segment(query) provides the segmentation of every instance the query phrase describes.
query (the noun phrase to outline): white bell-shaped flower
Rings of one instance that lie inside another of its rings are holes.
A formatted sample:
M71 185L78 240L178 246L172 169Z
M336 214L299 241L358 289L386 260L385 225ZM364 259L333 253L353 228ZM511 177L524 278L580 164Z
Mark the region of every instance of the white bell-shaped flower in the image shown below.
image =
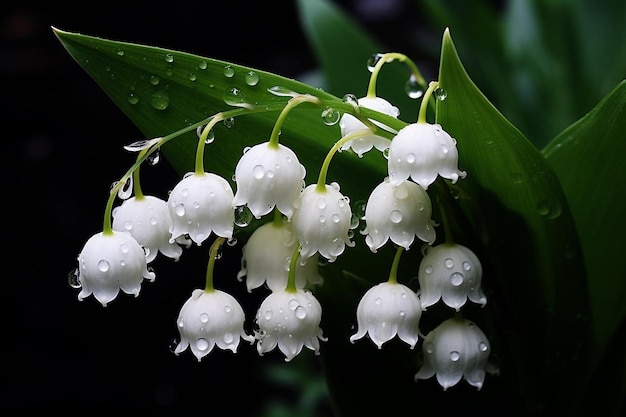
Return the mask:
M442 299L445 304L459 311L468 299L477 304L485 305L487 300L481 288L482 274L482 266L476 255L468 248L462 245L454 243L445 243L432 247L428 247L419 267L418 278L420 286L419 294L423 310Z
M173 242L181 236L187 235L198 245L205 241L213 231L218 236L230 239L233 234L235 216L233 206L234 195L230 184L223 178L215 174L206 173L188 173L174 188L169 195L167 204L173 224L170 241Z
M418 122L408 125L400 130L393 139L389 148L388 161L389 178L392 185L397 185L409 178L419 184L425 189L434 182L438 175L444 178L449 179L454 183L460 178L465 178L466 172L458 170L458 153L455 140L437 124L422 123Z
M320 190L316 184L311 184L305 188L301 195L299 206L294 213L293 223L297 238L301 246L301 255L304 260L318 252L322 256L332 262L344 251L346 245L355 246L349 235L352 219L352 212L348 198L341 193L337 184L326 185Z
M285 360L289 361L299 354L304 346L314 351L317 356L321 347L319 341L326 341L320 326L322 311L321 305L309 290L288 291L283 289L271 293L261 304L256 315L256 324L258 328L257 337L257 350L260 355L271 351L277 346L285 356Z
M350 140L341 146L341 150L351 149L360 157L374 147L381 152L390 147L391 141L384 137L372 134L365 136ZM395 118L399 117L399 109L381 97L362 97L357 100L359 106L378 111ZM357 131L368 130L367 126L357 118L349 113L345 113L339 121L342 136L346 136ZM376 121L371 121L375 124L384 128L385 126Z
M247 149L236 165L235 172L235 180L237 184L237 189L233 203L234 207L246 205L257 219L269 213L275 207L290 220L294 210L294 203L297 199L304 186L305 168L299 161L295 153L287 147L281 144L274 145L268 141Z
M207 291L199 289L195 289L190 297L181 308L177 321L177 325L181 339L173 352L178 355L189 347L199 361L205 356L211 352L215 345L224 350L228 349L236 353L241 339L254 344L254 336L246 334L243 328L245 317L243 309L237 300L228 293L218 290Z
M444 390L456 384L463 378L471 385L481 390L486 372L492 366L488 364L488 358L490 354L490 344L484 333L471 321L459 317L446 320L425 336L423 346L423 353L424 363L415 376L415 380L431 378L435 374L437 380Z
M242 249L242 266L236 277L241 281L245 276L248 292L265 284L273 291L282 290L286 288L289 272L291 259L297 247L297 242L291 228L291 223L284 221L279 222L271 221L257 228L252 234ZM304 261L301 257L296 266L296 287L301 289L321 284L324 280L319 273L318 260L319 254L315 254L310 258Z
M409 250L416 236L423 241L431 244L435 241L436 233L434 228L435 224L431 217L432 211L432 205L428 193L418 184L405 180L394 187L386 177L371 193L366 205L365 214L366 227L361 233L366 235L365 242L374 253L390 239L397 245Z
M146 256L143 248L129 233L114 230L112 233L98 233L89 238L78 257L78 279L81 289L77 299L82 300L92 294L104 306L117 297L119 290L138 297L144 277L152 282L155 277L155 273L148 270Z
M349 338L352 343L368 334L370 339L381 349L384 343L390 340L397 335L413 349L418 341L419 331L419 323L422 311L419 299L416 293L405 285L399 283L383 282L374 286L367 291L360 301L357 308L357 315L358 331Z
M133 197L123 201L121 205L113 209L112 213L113 221L111 227L115 230L128 232L148 251L146 257L148 263L152 262L159 252L168 257L178 260L182 253L181 243L189 246L190 242L182 237L175 242L170 242L172 222L166 201L154 196L142 196L141 198Z

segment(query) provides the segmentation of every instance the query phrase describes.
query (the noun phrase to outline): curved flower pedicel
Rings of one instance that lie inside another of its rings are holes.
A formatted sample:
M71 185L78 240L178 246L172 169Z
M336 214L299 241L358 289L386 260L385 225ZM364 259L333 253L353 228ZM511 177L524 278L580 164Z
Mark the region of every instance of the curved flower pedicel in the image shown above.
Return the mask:
M230 184L223 178L214 173L187 173L182 180L176 185L169 195L167 203L173 225L171 232L170 243L187 234L198 245L205 241L213 231L219 237L232 238L234 226L234 214L233 203L234 195Z
M314 351L318 356L320 347L319 341L327 341L320 327L322 308L318 301L309 290L288 291L283 289L272 292L262 303L257 312L255 322L258 327L257 340L257 352L262 355L278 347L285 356L285 361L289 361L299 354L304 346Z
M391 141L384 137L373 134L359 137L346 142L341 146L341 150L351 149L360 157L374 147L382 152L390 146ZM375 110L395 118L399 117L399 109L381 97L366 97L368 96L357 99L358 105L369 109ZM357 118L349 113L345 113L340 120L340 127L342 136L346 136L353 133L364 130L370 130L367 126ZM385 126L376 121L371 121L376 125L384 128Z
M395 186L391 185L387 177L371 193L366 205L365 214L366 227L361 233L366 235L365 242L374 253L390 239L396 244L408 250L416 236L423 241L432 244L437 236L434 228L435 222L431 219L432 207L430 198L426 191L418 184L406 180Z
M295 153L290 149L279 143L265 142L246 150L235 168L235 180L237 184L237 189L233 203L234 207L246 205L256 218L266 215L275 207L290 220L294 210L294 203L298 198L304 186L305 168L299 161Z
M488 363L487 363L490 352L490 344L484 333L471 321L461 318L451 318L442 323L425 337L423 345L424 363L415 376L415 380L431 378L434 374L444 390L455 385L463 378L472 386L481 389L483 384Z
M246 334L243 328L245 317L243 309L234 297L227 293L219 290L208 290L196 289L182 307L177 320L177 325L181 339L173 352L178 355L189 347L199 361L205 356L211 352L215 345L222 349L236 352L241 339L254 343L254 336Z
M89 238L78 257L78 281L82 287L77 299L82 300L92 294L104 307L116 297L120 290L128 294L138 296L144 277L152 282L155 278L155 274L147 270L147 262L145 252L139 243L127 232L113 231L109 233L100 232Z
M252 234L242 249L242 267L237 276L241 280L246 276L246 284L248 292L265 284L273 291L286 289L291 259L297 247L297 243L288 222L280 219L259 226ZM319 254L315 254L304 263L298 262L296 268L296 287L300 289L320 284L324 281L318 270L318 260Z
M444 178L449 179L454 183L460 178L465 178L466 172L458 170L458 153L455 140L437 124L431 124L424 122L417 122L403 127L393 139L389 149L388 162L389 180L392 185L398 185L409 177L425 189L434 182L438 175Z
M396 282L384 282L376 285L367 291L358 304L357 311L358 332L349 338L352 343L368 334L370 338L380 349L384 343L390 340L397 335L413 349L419 337L419 324L422 310L419 299L415 292L406 286Z
M154 196L142 196L141 198L133 197L126 200L119 206L113 209L112 213L113 219L112 226L114 230L125 231L131 234L139 244L147 248L148 252L146 256L148 264L154 260L159 252L168 257L178 260L182 253L182 248L179 243L189 247L190 241L182 237L175 242L170 242L172 222L166 201Z
M445 304L459 311L468 299L483 306L486 304L487 300L481 289L482 273L482 266L476 255L467 247L454 243L444 243L433 247L428 247L419 267L418 279L420 284L420 296L422 307L425 309L442 299Z
M301 246L301 255L303 259L309 258L317 252L332 263L344 250L346 245L355 246L349 235L352 219L352 211L348 200L339 190L339 185L325 185L311 184L305 188L301 195L299 206L294 213L293 223L297 238Z

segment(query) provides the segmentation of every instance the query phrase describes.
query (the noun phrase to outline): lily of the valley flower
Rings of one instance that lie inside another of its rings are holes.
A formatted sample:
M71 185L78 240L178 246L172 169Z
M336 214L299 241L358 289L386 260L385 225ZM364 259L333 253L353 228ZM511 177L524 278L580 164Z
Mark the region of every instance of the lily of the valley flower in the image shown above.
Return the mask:
M170 241L173 242L181 236L188 235L198 246L207 239L213 231L219 237L232 238L235 218L232 204L234 196L231 186L224 178L212 173L188 173L174 188L169 195L167 204L173 224Z
M349 338L352 343L368 334L370 338L380 349L384 343L390 340L397 335L413 349L419 337L419 323L422 311L419 299L415 292L403 284L388 282L383 282L374 286L367 291L360 301L357 308L357 314L358 332Z
M352 211L348 200L339 190L339 185L324 185L322 189L316 184L311 184L304 189L293 218L294 229L301 246L301 257L305 259L311 257L317 252L332 263L344 250L346 245L355 246L349 235L352 219Z
M168 257L178 260L182 253L182 248L179 243L189 246L190 242L182 237L175 242L170 242L172 222L166 201L154 196L142 196L141 198L133 197L126 200L119 206L113 209L112 213L113 219L112 226L114 230L129 232L137 241L141 245L148 250L146 257L148 263L152 262L159 252Z
M420 284L420 300L424 309L434 304L441 299L447 305L459 311L468 299L484 306L487 300L481 288L482 274L482 266L477 256L468 248L462 245L454 243L444 243L433 247L428 247L419 267L418 279Z
M255 217L258 218L269 213L275 207L290 220L294 210L294 202L298 197L304 186L305 168L299 161L295 153L287 147L278 143L266 142L247 149L235 167L235 179L238 187L233 202L233 206L247 206Z
M388 162L389 179L392 185L397 185L409 178L419 184L425 189L434 182L438 175L444 178L449 179L454 183L460 178L465 178L466 172L458 170L458 153L455 139L445 132L439 124L431 124L424 122L419 122L408 125L400 130L397 135L393 138L389 149Z
M290 261L296 249L297 245L290 223L286 221L271 221L257 228L252 234L242 249L242 267L237 276L241 280L245 275L248 292L265 284L273 291L282 290L286 288L290 265ZM318 271L318 260L319 254L314 254L311 258L297 263L296 276L296 288L303 288L321 284L323 280Z
M424 363L415 376L415 380L431 378L434 374L444 390L455 385L463 378L472 386L481 389L484 381L486 370L489 366L487 361L490 353L490 344L484 333L471 321L457 317L446 320L425 337L423 345Z
M182 307L177 320L177 325L181 339L174 352L178 355L189 347L199 361L205 356L211 352L215 345L222 349L236 352L241 339L254 344L254 336L246 334L243 328L245 318L243 309L236 299L228 293L218 290L205 291L200 289L196 289Z
M155 277L154 273L148 270L146 256L143 248L128 232L113 231L109 233L98 233L89 238L78 257L78 281L82 287L77 299L82 300L92 294L104 306L117 297L120 290L128 294L138 296L143 278L153 281Z
M395 186L391 185L387 177L371 193L366 205L365 215L366 227L361 233L366 235L365 240L371 251L375 252L386 243L389 239L396 244L408 250L416 236L423 241L431 244L435 241L436 233L434 228L435 222L431 219L432 207L430 198L426 191L418 184L406 180Z
M382 152L390 146L391 141L384 137L372 134L351 140L342 145L340 149L345 150L350 148L360 157L374 147ZM380 97L363 97L358 99L358 105L370 109L375 110L393 117L397 118L399 114L398 108L394 106L386 100ZM340 126L342 138L354 132L370 129L366 125L357 118L349 113L345 113L340 120ZM384 127L378 121L371 121L375 124Z
M285 360L289 361L299 354L304 346L314 351L315 355L319 354L320 345L319 341L326 341L320 326L322 310L320 303L309 290L288 291L283 289L271 293L261 304L256 315L256 323L258 327L257 340L257 352L262 355L278 347L285 356Z

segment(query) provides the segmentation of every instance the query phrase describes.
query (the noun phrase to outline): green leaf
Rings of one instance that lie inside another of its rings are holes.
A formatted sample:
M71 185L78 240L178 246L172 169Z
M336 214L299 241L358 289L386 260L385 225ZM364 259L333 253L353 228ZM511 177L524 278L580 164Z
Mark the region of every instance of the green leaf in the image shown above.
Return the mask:
M581 240L588 276L597 353L601 354L615 330L626 318L626 305L623 301L626 296L626 275L616 267L616 260L621 257L622 241L626 233L623 210L626 205L626 195L621 190L621 183L626 175L626 142L623 137L626 130L626 81L622 81L592 110L584 117L557 136L543 151L558 176L572 211Z
M591 335L585 269L574 221L558 178L544 157L486 98L471 80L462 65L448 31L445 32L442 47L439 83L447 93L447 99L437 104L437 120L458 142L460 166L468 171L468 177L458 183L463 192L458 205L475 224L476 244L484 251L482 259L486 266L484 284L491 293L494 324L492 330L498 337L503 370L515 374L513 383L517 388L520 402L528 402L522 406L529 411L537 407L564 412L562 407L569 402L575 412L575 401L565 400L580 390L579 373L588 368Z

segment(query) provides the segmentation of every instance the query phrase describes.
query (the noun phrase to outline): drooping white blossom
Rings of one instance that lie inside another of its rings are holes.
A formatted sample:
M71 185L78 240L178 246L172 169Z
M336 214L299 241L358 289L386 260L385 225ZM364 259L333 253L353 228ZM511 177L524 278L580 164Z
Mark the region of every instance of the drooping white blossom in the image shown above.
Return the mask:
M187 235L198 245L205 241L213 231L218 236L230 239L233 234L235 216L233 206L234 195L231 186L224 178L212 173L194 173L187 173L182 180L176 185L169 195L167 203L173 225L170 239L171 243L182 236Z
M291 259L297 247L297 243L291 227L291 223L284 221L278 222L274 221L266 223L255 230L251 235L242 249L242 266L237 276L241 281L245 277L247 289L250 291L261 286L265 283L272 291L282 290L286 288ZM297 263L295 275L297 288L308 288L322 283L323 279L319 273L318 262L319 254L315 254L307 260L300 259Z
M133 197L123 201L121 205L113 209L112 214L113 219L112 228L119 231L126 231L134 237L140 245L147 249L147 263L153 262L159 252L168 257L178 260L182 253L181 244L189 247L190 241L182 237L174 242L170 242L172 222L166 201L154 196L142 196L141 198Z
M454 243L444 243L439 245L427 248L425 254L420 263L418 278L420 285L420 300L424 309L434 304L440 300L457 311L465 304L468 299L473 302L484 306L487 300L481 288L482 276L482 266L477 256L468 248L462 245Z
M341 193L338 185L326 185L321 189L315 184L311 184L304 189L292 220L297 238L301 246L301 256L305 260L318 252L322 256L332 262L343 253L346 245L353 247L354 243L349 234L352 221L352 212L348 198Z
M460 178L465 178L466 172L458 170L458 152L455 139L450 136L439 124L417 122L408 125L400 130L393 139L389 148L388 161L388 169L390 184L397 185L410 178L425 189L434 182L438 175L455 183Z
M456 317L446 320L426 335L423 345L423 355L424 361L423 365L415 375L415 380L430 378L435 375L438 382L444 390L455 385L463 378L471 385L481 390L486 373L491 367L488 363L488 358L490 354L490 343L485 335L474 322L460 317Z
M320 348L320 341L326 341L320 326L322 311L321 305L310 291L298 289L297 291L278 290L271 293L261 304L256 314L256 324L258 328L257 337L257 349L260 356L278 347L285 356L285 360L289 361L299 354L304 345L318 355Z
M294 210L294 203L297 199L304 186L305 168L299 161L295 153L289 148L281 144L274 145L268 141L247 149L236 165L235 172L235 180L237 184L237 188L233 203L234 207L246 205L257 219L269 213L275 207L290 220Z
M365 215L366 228L360 233L366 235L365 242L374 253L390 239L394 243L409 250L416 236L421 240L430 244L434 242L436 237L435 224L431 217L432 211L432 206L430 198L426 191L418 184L405 180L394 187L386 177L371 193L366 204Z
M382 152L390 146L391 141L384 137L377 135L372 134L364 136L348 141L341 146L341 150L351 149L360 157L374 147ZM399 114L399 109L381 97L362 97L357 100L359 106L378 111L387 115L397 118ZM351 114L345 113L340 120L340 127L342 136L346 136L349 134L364 130L370 130L367 126L357 118ZM372 120L373 123L381 127L385 127L379 122Z
M349 338L352 343L366 335L381 349L384 343L390 340L397 335L413 349L416 345L419 335L419 326L422 310L417 294L405 285L398 283L384 282L371 287L365 294L360 301L357 308L357 317L358 331Z
M141 284L144 278L153 281L155 277L155 273L148 270L146 256L143 248L128 232L113 231L109 233L98 233L90 237L84 246L78 257L78 279L81 289L77 299L82 300L92 294L104 306L117 297L120 290L128 294L138 296L141 288Z
M207 291L199 289L195 289L190 297L181 308L177 321L177 325L181 339L173 352L178 355L189 347L198 361L211 352L215 345L222 349L236 352L241 339L254 344L254 336L246 334L243 327L245 319L244 311L239 303L231 294L218 290Z

